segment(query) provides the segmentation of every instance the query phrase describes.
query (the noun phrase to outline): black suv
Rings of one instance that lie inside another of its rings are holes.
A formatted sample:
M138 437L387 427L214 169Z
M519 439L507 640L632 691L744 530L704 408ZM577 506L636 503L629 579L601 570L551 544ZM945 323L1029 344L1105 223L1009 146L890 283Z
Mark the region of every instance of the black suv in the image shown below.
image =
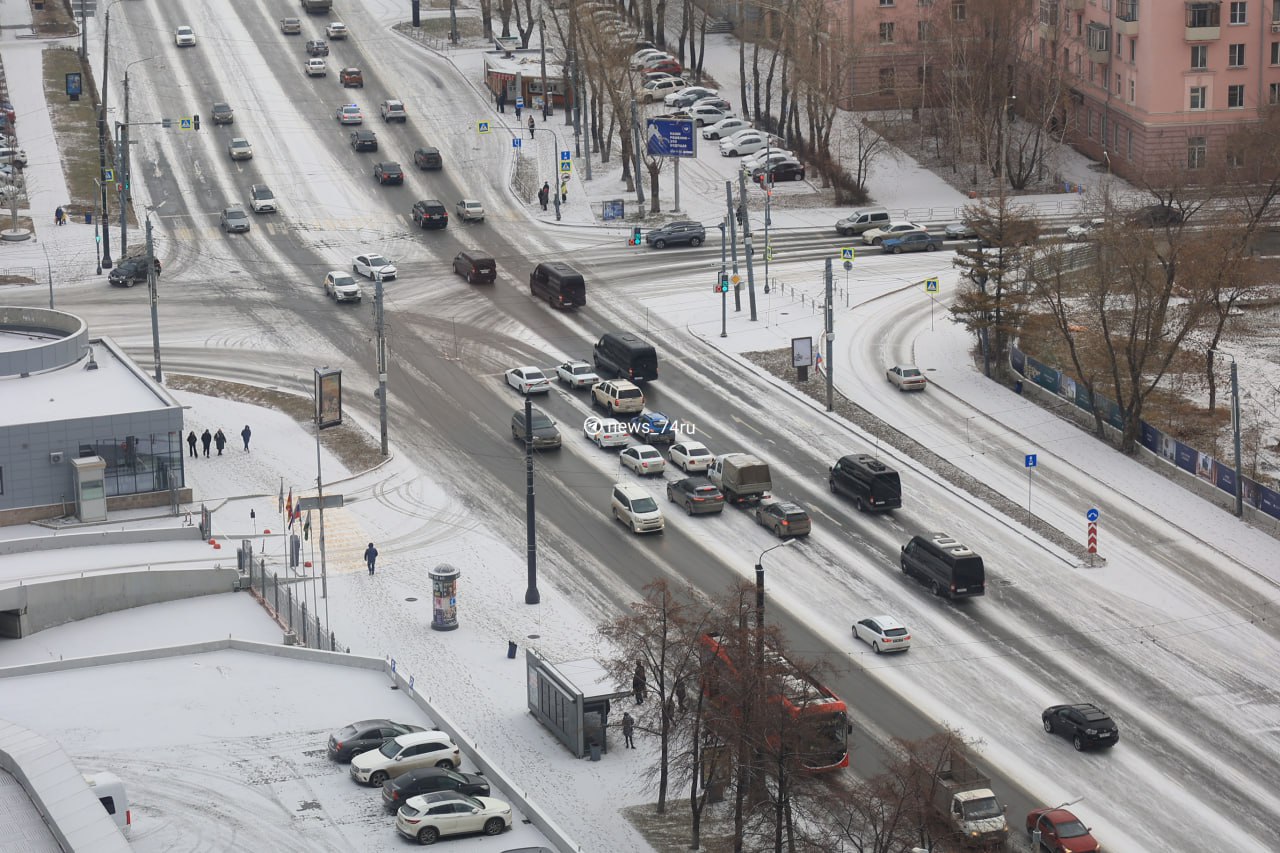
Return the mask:
M676 221L651 231L646 237L647 245L657 249L662 249L669 245L687 244L694 247L701 245L705 240L705 230L702 224L692 221Z
M483 776L465 773L443 768L431 768L414 770L383 782L383 802L388 811L395 812L410 798L438 791L450 791L470 796L490 796L491 791L489 783Z
M442 158L438 149L433 147L423 147L415 150L414 155L414 165L420 169L427 170L437 170L442 169Z
M234 123L234 113L230 105L224 102L215 102L212 106L211 114L213 123L218 125L223 124L230 124Z
M130 287L139 282L145 282L147 278L146 265L147 261L146 257L139 256L127 258L119 262L111 271L109 275L109 281L110 285ZM155 276L159 277L161 270L161 261L156 257L154 263Z
M428 199L416 202L412 209L413 222L423 228L434 228L439 229L446 228L448 224L448 213L443 203L435 199Z
M1042 712L1042 720L1045 731L1051 734L1058 734L1069 738L1077 752L1092 747L1112 747L1119 741L1118 727L1105 711L1090 703L1051 706Z
M363 129L355 131L350 134L350 144L354 151L378 151L378 145L376 134L372 131Z
M329 55L329 47L325 41L320 39L313 39L306 42L306 50L309 56L315 57L320 56L325 56Z

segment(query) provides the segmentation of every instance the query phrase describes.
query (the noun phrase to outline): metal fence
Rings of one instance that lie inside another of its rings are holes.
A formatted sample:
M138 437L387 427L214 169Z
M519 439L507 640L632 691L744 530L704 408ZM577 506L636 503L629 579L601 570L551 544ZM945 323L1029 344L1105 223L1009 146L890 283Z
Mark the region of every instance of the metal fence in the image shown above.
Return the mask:
M251 589L280 625L287 631L297 645L312 649L350 653L350 649L338 643L333 632L325 629L317 613L310 612L306 598L306 584L313 581L309 578L282 577L267 569L265 559L255 559L250 542L246 540L237 553L241 572L248 576Z

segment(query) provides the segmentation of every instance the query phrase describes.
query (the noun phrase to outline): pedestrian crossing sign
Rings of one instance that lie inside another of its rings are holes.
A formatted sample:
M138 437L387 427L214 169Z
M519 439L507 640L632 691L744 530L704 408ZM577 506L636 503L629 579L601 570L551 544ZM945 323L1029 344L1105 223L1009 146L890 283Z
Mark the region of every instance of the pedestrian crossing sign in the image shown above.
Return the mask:
M938 279L935 278L925 279L925 289L927 293L937 293L939 289L939 284Z
M179 118L179 128L183 130L191 130L193 126L192 118L185 116Z
M560 171L563 173L567 173L571 172L572 168L572 161L562 161L560 164Z
M109 183L114 183L114 169L105 169L103 173L104 182Z
M841 259L845 261L851 261L855 260L855 251L853 247L845 247L841 249Z
M489 121L477 121L477 130L479 134L488 134L490 131Z

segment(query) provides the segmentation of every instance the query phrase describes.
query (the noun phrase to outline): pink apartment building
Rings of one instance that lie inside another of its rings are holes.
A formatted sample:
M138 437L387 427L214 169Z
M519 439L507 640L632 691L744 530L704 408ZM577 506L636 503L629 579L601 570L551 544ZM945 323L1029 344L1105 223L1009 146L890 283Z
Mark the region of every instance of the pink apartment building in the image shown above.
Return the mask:
M1226 157L1225 138L1235 128L1258 119L1259 108L1280 104L1280 0L1028 0L1031 27L1026 46L1045 61L1058 63L1066 70L1069 94L1063 109L1070 142L1120 175L1134 174L1145 168L1200 167L1216 152ZM925 86L944 75L945 49L935 38L942 14L959 17L982 13L983 0L831 0L837 29L855 49L849 104L860 107L910 106L920 102Z

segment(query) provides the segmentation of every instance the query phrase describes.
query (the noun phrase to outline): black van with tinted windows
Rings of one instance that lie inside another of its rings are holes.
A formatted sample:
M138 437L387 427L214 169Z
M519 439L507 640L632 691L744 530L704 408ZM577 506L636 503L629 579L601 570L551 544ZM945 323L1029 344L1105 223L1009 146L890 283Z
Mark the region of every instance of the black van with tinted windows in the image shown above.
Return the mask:
M597 373L602 377L619 377L635 382L656 380L658 376L657 359L653 346L633 334L625 332L610 332L603 334L593 349L593 358Z
M868 454L858 454L841 457L829 470L829 485L832 492L852 497L859 511L885 511L900 508L902 503L900 478L896 471Z
M985 594L985 568L982 558L962 543L944 533L935 533L925 536L914 536L901 550L901 566L904 573L921 581L936 595L951 598L978 596Z
M586 306L585 282L581 274L568 264L557 262L539 263L530 274L530 284L531 292L535 298L546 299L552 307L570 308Z

